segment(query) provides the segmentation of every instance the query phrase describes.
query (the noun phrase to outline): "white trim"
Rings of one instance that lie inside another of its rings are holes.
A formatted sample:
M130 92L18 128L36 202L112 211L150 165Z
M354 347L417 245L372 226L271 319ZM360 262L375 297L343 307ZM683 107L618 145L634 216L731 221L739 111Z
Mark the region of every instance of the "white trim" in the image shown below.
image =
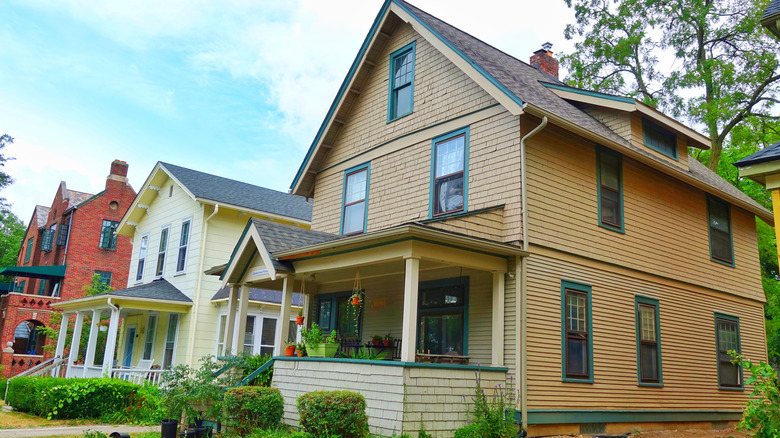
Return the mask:
M275 344L262 344L262 322L264 318L272 319L277 331L279 329L278 322L279 318L276 314L264 312L261 308L259 311L247 312L246 317L255 317L254 330L253 334L256 342L252 344L252 354L259 354L262 346L274 348L278 334L276 332L273 340ZM220 327L223 322L221 318L225 317L225 324L227 324L227 310L225 307L224 311L220 311L217 316L217 328L216 332L217 338L215 342L215 355L219 355L219 346L223 340L219 338ZM236 317L234 325L234 333L238 328L238 318ZM240 351L236 352L232 352L233 355L243 353L243 344ZM296 321L295 316L291 316L288 323ZM300 335L299 329L296 335L296 342L298 342ZM283 328L286 337L289 326ZM222 354L224 354L224 345L223 350ZM234 335L234 343L236 338Z
M135 329L135 332L133 340L133 347L130 352L130 365L132 365L132 361L134 354L134 350L136 347L135 342L135 338L138 334L138 328L137 324L126 325L123 335L124 337L124 343L122 351L121 357L118 361L118 366L124 366L125 353L127 349L128 339L129 334L131 329Z
M147 267L146 261L148 260L149 250L150 237L150 233L148 232L140 235L139 246L139 255L136 261L134 280L134 283L138 284L143 282L144 273ZM138 278L139 264L141 260L141 253L142 249L144 249L142 244L145 237L146 239L146 246L145 250L146 252L143 258L144 262L143 266L140 270L140 278Z
M154 355L154 350L156 342L156 335L159 328L159 312L153 311L149 311L147 317L145 332L141 357L142 360L146 360L153 359ZM144 354L146 350L146 345L149 334L149 322L152 316L155 316L156 318L154 333L152 335L152 344L149 358L145 358Z
M215 348L215 356L224 355L225 351L224 346L224 332L222 337L220 334L223 323L226 326L227 324L227 312L223 313L219 313L217 316L217 330L216 332L217 336ZM223 350L221 353L218 349L221 344L223 346ZM226 331L227 327L224 327L224 331Z
M166 263L169 261L167 255L169 251L169 247L171 226L170 224L166 224L168 225L161 226L159 235L160 237L158 240L158 250L154 273L154 279L158 279L164 277L165 267ZM162 242L162 235L164 230L167 229L165 247L165 251L160 253L160 245ZM160 254L163 253L163 262L161 270L158 275L158 268L160 261Z
M187 263L187 258L189 254L190 238L191 240L192 233L193 217L189 215L189 217L182 219L180 223L180 227L179 244L177 248L176 256L176 260L175 271L174 275L177 275L186 273ZM178 268L179 258L179 254L182 248L181 242L183 233L182 232L185 223L189 224L188 225L187 234L187 241L184 247L185 252L184 259L184 265L181 271Z

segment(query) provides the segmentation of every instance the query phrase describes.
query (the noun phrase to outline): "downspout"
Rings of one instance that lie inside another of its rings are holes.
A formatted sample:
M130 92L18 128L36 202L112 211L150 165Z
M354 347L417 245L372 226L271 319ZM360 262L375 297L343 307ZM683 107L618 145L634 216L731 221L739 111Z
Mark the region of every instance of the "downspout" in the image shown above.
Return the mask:
M527 431L528 424L527 389L528 384L527 371L527 256L520 258L520 266L521 270L520 274L521 292L520 302L521 308L521 334L520 338L521 342L521 350L520 354L521 364L520 378L521 382L521 411L522 427L524 431ZM522 245L522 249L527 252L529 248L528 224L526 168L526 141L546 127L548 120L545 115L538 126L521 138L520 146L521 160L521 195Z
M205 246L209 221L219 212L219 205L217 202L214 206L214 210L204 221L201 233L201 239L199 251L199 258L195 289L194 304L192 310L192 320L190 324L190 337L188 345L187 360L187 364L192 363L194 352L195 330L199 308L200 295L200 291L202 280L204 273L203 265L205 257Z

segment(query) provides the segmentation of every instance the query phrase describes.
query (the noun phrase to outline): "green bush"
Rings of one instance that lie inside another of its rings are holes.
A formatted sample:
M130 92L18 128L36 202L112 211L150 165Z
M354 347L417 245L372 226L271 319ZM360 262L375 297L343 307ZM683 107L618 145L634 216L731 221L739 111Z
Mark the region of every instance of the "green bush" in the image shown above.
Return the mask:
M513 438L518 430L513 422L514 411L513 406L517 395L513 385L514 381L510 376L510 384L507 388L499 385L493 388L493 394L489 397L481 386L481 377L479 371L475 371L476 379L476 385L473 398L474 406L469 408L467 425L455 431L455 438L469 438L473 437L492 438Z
M226 414L228 425L233 427L239 435L244 436L257 428L268 429L276 428L280 425L283 413L284 400L278 389L274 388L254 386L246 386L229 389L225 394L223 404Z
M316 391L299 396L297 400L297 406L300 418L300 424L303 430L317 437L329 437L334 435L346 438L360 438L368 436L368 429L365 398L360 394L347 391Z
M756 364L733 352L728 352L735 357L734 362L740 364L752 374L744 383L753 386L751 398L747 403L743 411L743 416L737 428L742 431L747 432L748 436L760 438L776 438L780 429L780 391L777 374L770 365L763 362Z

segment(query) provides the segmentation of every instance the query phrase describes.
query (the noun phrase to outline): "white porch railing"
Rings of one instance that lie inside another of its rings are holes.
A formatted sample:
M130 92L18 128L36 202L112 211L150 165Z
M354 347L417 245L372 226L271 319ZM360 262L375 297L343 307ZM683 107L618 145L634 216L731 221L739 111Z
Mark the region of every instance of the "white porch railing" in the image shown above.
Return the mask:
M137 384L148 384L160 386L162 373L166 370L158 369L148 369L118 368L116 369L112 369L110 373L110 377L128 381Z
M58 357L54 357L43 362L23 372L11 377L6 381L5 396L6 398L9 384L11 380L17 377L30 376L40 376L45 374L53 370L58 370L60 366L64 364L66 360Z

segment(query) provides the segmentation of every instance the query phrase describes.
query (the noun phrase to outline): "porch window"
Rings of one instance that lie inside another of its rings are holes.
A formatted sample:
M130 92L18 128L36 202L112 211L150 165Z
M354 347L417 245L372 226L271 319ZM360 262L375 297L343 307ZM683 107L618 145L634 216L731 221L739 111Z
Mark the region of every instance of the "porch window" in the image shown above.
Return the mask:
M659 308L659 304L658 300L644 297L636 297L635 299L637 334L637 347L638 377L640 385L647 385L660 386L662 383L661 368L660 325Z
M175 355L176 339L178 331L179 315L180 314L173 313L169 314L164 353L163 358L163 369L169 369L173 363Z
M20 282L16 285L15 292L24 293L25 291L26 280L24 280Z
M598 192L599 224L603 227L616 231L624 232L623 206L622 185L622 161L620 155L612 151L605 148L600 148L597 152Z
M260 355L264 356L267 355L273 355L276 333L277 323L277 319L265 317L262 320L262 324L260 344Z
M167 249L168 236L170 227L166 226L161 230L159 246L158 253L157 265L155 275L158 278L163 276L165 264L165 260Z
M143 280L143 273L145 264L145 260L147 255L149 235L147 234L142 236L139 246L139 256L137 266L136 281L139 282Z
M181 233L177 261L176 273L181 273L185 271L186 266L187 252L190 230L190 226L191 220L187 219L182 222L181 229Z
M67 244L67 240L69 227L67 224L60 224L57 229L56 246L64 246Z
M420 283L419 300L419 309L417 349L426 354L452 354L463 355L467 354L466 336L465 329L467 325L467 305L468 295L467 291L468 277L459 278Z
M742 374L742 368L738 365L731 362L733 359L729 353L731 351L741 354L741 347L739 325L739 318L720 314L716 314L716 335L718 362L718 373L719 387L727 389L743 389Z
M732 234L730 222L730 211L729 204L712 196L707 196L707 204L709 227L709 233L711 257L712 260L732 266L734 266L733 248Z
M468 145L469 132L467 127L433 140L433 170L431 195L432 211L430 215L434 216L457 212L466 210L468 171L467 167Z
M243 349L244 353L249 355L254 353L254 347L255 341L254 337L255 331L255 324L256 318L252 315L247 315L246 321L244 342Z
M341 234L345 235L361 233L365 232L366 228L369 175L370 164L368 163L347 170L345 174L343 193Z
M33 249L34 239L32 236L31 238L29 238L27 242L27 246L25 254L25 260L24 258L25 263L29 262L30 261Z
M100 248L109 249L116 249L117 237L115 233L119 222L107 220L103 220L102 224L100 244Z
M350 292L343 293L329 294L319 295L318 298L316 321L322 330L328 332L336 330L341 338L360 339L361 314L349 302Z
M112 275L112 273L107 271L97 271L96 269L95 274L96 274L100 276L100 280L99 278L100 283L109 286L111 285Z
M156 313L149 313L147 322L143 353L141 359L146 360L152 359L154 348L154 343L156 336L158 316Z
M394 52L390 56L390 93L388 103L388 123L412 112L413 108L414 71L415 57L415 42L412 43Z
M562 287L563 355L563 381L588 382L593 382L592 357L592 345L591 296L591 286L572 282L562 281Z
M38 295L45 295L46 291L47 284L47 280L45 279L41 279L39 284L39 288Z
M217 356L221 356L225 353L224 348L224 339L226 328L227 319L227 315L220 315L218 325L217 348Z
M674 133L646 119L643 119L643 130L644 144L650 148L676 160L678 159L676 137Z

